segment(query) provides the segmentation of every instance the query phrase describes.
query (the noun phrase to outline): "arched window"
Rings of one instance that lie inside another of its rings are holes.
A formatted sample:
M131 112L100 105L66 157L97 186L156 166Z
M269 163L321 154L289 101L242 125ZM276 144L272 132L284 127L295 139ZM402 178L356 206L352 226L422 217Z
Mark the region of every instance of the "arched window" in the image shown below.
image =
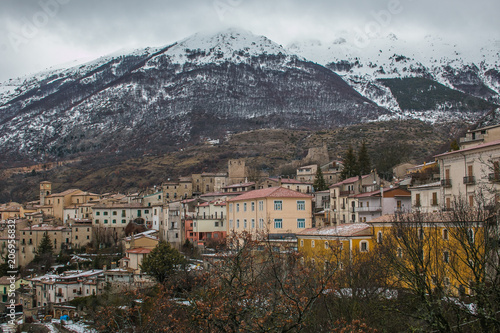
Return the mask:
M475 240L474 230L470 229L467 231L467 235L469 243L473 244Z

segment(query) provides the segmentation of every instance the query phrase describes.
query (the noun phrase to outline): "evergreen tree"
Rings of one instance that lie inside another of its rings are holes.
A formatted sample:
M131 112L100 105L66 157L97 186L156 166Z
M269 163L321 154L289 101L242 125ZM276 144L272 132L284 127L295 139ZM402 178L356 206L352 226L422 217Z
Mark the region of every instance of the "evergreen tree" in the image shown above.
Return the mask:
M43 272L47 272L51 267L54 261L53 254L53 245L47 233L44 234L37 249L36 248L35 256L33 261L38 270Z
M161 283L165 282L173 273L175 268L180 265L185 263L186 260L182 254L168 243L162 240L143 260L141 267L143 272L150 275Z
M358 168L356 156L352 147L353 146L349 146L348 150L345 153L343 160L343 169L341 173L341 179L343 180L358 175Z
M53 245L51 240L47 233L44 233L44 234L36 251L35 260L38 258L39 259L43 257L48 256L52 257L53 253Z
M359 175L365 175L370 173L371 171L371 162L368 153L366 145L367 144L363 141L360 148L358 152L358 161Z
M322 191L328 189L328 187L326 183L321 169L319 165L318 166L315 178L313 185L315 191Z
M459 145L456 139L454 140L450 143L450 151L455 151L460 149Z

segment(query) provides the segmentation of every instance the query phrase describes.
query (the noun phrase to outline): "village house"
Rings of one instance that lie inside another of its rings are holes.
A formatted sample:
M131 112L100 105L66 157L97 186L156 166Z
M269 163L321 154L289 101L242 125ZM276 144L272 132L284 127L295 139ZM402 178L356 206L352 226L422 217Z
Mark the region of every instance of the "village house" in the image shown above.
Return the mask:
M293 190L299 192L307 194L312 193L313 189L312 182L305 182L293 179L283 178L267 178L259 183L259 189L274 187L281 187Z
M359 211L355 211L358 206L358 200L355 196L359 194L377 191L380 187L380 179L376 173L373 172L367 175L352 177L332 185L329 187L331 204L330 204L332 224L336 224L355 223L359 221Z
M272 237L278 237L286 235L293 235L303 230L312 226L312 196L282 187L271 187L247 192L227 201L227 208L228 232L235 233L239 233L246 231L255 236L259 233L265 233Z
M441 194L439 199L444 210L449 210L453 208L453 203L458 199L465 201L468 205L473 206L477 203L478 196L483 196L487 203L498 201L495 195L500 189L500 139L476 145L468 144L462 149L441 154L434 157L438 160L441 176Z
M226 212L226 202L222 201L213 201L209 202L205 202L199 203L196 207L196 213L193 220L193 237L198 245L203 245L208 241L213 239L217 240L221 240L225 238L227 233Z
M40 225L35 225L24 228L20 230L19 259L19 265L24 266L33 260L35 256L36 250L41 242L42 238L46 234L52 242L54 248L54 252L57 253L64 249L72 249L72 229L66 226L55 226L47 224L42 224Z

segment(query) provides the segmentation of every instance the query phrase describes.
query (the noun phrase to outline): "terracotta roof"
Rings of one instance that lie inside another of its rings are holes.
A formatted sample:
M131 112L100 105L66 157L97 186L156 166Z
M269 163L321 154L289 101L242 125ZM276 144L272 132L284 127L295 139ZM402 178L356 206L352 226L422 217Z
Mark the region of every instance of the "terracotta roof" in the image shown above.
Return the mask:
M82 190L76 189L68 189L68 190L58 193L56 193L46 196L47 197L65 196Z
M441 154L433 156L435 157L439 157L451 155L455 154L459 154L465 152L483 148L486 148L491 146L500 145L500 140L497 140L481 144L466 148L454 151L448 152Z
M135 249L130 249L126 251L127 253L142 254L146 254L150 253L152 249L142 248L133 248Z
M353 223L351 224L341 224L337 226L333 226L321 228L312 228L301 231L296 235L324 236L345 237L366 236L370 236L372 231L370 225L365 223Z
M280 198L311 198L311 196L306 194L301 193L293 190L281 187L272 187L268 188L250 191L242 194L227 201L234 201L249 200L259 198L271 197Z
M11 280L9 276L3 276L1 277L0 278L0 285L10 285L10 282ZM16 281L20 279L17 276L15 279Z

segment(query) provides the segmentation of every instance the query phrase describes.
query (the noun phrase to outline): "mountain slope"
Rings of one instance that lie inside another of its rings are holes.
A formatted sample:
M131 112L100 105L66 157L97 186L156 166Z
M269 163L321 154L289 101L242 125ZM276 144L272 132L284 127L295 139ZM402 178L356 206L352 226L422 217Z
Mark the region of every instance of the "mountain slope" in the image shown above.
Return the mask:
M473 113L456 108L447 108L447 115L456 118L474 120L495 107L500 101L500 41L492 41L484 45L483 44L462 46L459 41L455 42L447 41L437 37L427 36L423 41L413 42L402 40L393 34L370 39L360 40L358 36L344 32L339 33L334 41L326 44L319 41L301 41L289 45L287 49L325 66L339 74L347 82L364 96L397 113L401 113L406 116L423 118L432 121L436 119L435 111L442 112L442 107L419 110L409 109L407 103L400 101L381 79L396 79L419 78L435 81L433 84L443 85L457 92L451 100L443 101L442 105L455 105L455 98L474 101L474 97L480 98L488 103L481 103L481 111L476 107ZM418 99L427 97L416 94L413 98ZM391 83L407 83L410 81L400 80ZM404 85L398 88L392 87L398 89L405 89Z
M74 68L39 74L22 82L11 81L3 85L5 91L8 85L17 85L15 91L1 95L0 116L0 153L16 158L42 158L101 152L142 152L152 149L166 150L189 141L197 141L206 137L223 137L229 131L239 131L260 128L326 128L377 119L390 113L356 92L337 75L326 68L289 53L280 46L262 36L256 36L244 31L231 29L214 35L198 34L177 43L162 48L138 50L132 53L102 58L94 62Z

